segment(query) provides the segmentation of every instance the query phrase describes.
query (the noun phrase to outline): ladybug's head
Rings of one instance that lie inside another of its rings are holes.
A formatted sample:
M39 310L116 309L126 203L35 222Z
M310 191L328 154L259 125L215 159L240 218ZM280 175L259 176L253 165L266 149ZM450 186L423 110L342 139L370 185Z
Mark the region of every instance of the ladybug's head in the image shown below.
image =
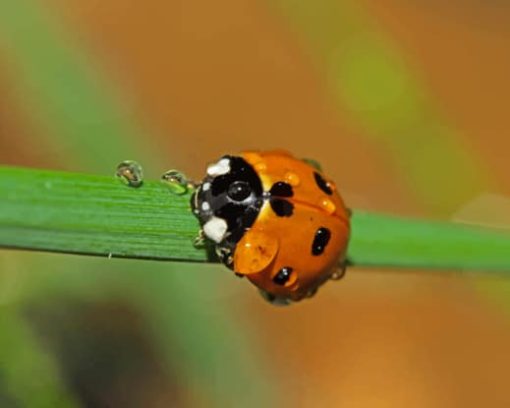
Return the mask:
M258 215L263 202L263 190L261 180L251 165L242 158L237 156L223 156L219 161L208 166L206 176L192 197L192 203L193 211L199 220L205 236L218 245L233 246L239 241L244 233L254 222Z

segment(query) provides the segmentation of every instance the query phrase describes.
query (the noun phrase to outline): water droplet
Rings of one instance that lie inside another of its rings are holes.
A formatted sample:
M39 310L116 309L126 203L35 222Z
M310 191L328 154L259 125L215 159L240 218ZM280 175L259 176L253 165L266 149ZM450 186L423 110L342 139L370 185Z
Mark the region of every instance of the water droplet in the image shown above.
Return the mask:
M332 273L330 277L331 280L337 280L341 279L344 275L345 274L341 271L336 271Z
M178 195L182 195L187 193L190 187L190 183L187 179L185 175L181 172L177 170L169 170L163 174L161 178L164 182L168 184L169 187L172 194Z
M328 212L328 214L333 214L336 210L336 205L330 200L326 198L320 201L320 206Z
M285 179L287 183L294 187L298 186L300 184L300 180L299 176L295 173L291 172L287 172L285 175Z
M331 274L330 277L331 280L338 280L342 279L345 275L347 266L347 262L343 260Z
M136 188L140 187L143 183L143 171L141 165L135 161L127 160L122 162L117 166L116 175L118 179L128 186Z

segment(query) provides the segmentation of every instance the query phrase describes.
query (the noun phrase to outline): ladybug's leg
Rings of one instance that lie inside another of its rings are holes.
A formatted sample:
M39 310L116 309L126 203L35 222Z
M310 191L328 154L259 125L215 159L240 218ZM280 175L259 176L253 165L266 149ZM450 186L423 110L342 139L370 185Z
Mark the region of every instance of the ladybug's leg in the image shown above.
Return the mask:
M233 254L232 249L227 246L223 245L224 246L216 245L215 248L215 253L218 259L226 266L230 269L234 270L234 265ZM241 274L235 274L239 276Z
M307 298L311 298L312 297L316 295L314 294L316 294L318 290L318 286L315 286L315 287L309 290L306 295Z
M276 296L264 290L260 289L259 288L259 292L264 299L271 304L275 306L286 306L290 305L292 301L290 299L283 297Z
M194 247L199 250L205 250L207 257L208 262L218 262L219 255L216 250L216 246L207 238L202 228L198 232L198 233L194 239L193 244Z
M194 239L193 244L195 248L202 248L206 246L206 238L203 229L200 229L197 235Z

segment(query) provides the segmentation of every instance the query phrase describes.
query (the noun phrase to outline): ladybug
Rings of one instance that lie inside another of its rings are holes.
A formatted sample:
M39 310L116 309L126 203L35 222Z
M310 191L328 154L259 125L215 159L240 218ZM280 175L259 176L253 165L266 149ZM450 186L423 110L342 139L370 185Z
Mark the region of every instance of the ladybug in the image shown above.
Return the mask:
M350 232L350 213L337 191L334 183L309 161L298 159L283 151L254 152L247 151L237 155L226 155L207 167L207 175L198 185L191 198L192 209L201 226L200 236L213 243L219 259L239 276L246 277L261 290L264 297L271 302L284 304L312 296L320 285L329 279L339 278L345 269L346 253Z

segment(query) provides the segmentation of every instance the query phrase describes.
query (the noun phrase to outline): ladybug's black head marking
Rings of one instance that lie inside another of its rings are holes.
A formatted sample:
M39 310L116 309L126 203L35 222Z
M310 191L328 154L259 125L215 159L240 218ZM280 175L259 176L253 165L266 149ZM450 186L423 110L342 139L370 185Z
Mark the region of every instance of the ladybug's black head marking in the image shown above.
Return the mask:
M333 192L330 185L329 184L318 172L314 172L314 176L317 186L325 193L329 195L333 195Z
M316 231L314 239L312 245L312 255L317 256L323 253L331 237L331 233L329 229L325 227L321 227Z
M227 248L233 249L244 233L254 222L259 212L263 202L262 195L263 190L261 180L251 165L241 157L235 156L224 156L216 163L209 166L207 170L207 175L193 196L192 203L193 211L199 220L205 235L222 247L225 252Z

